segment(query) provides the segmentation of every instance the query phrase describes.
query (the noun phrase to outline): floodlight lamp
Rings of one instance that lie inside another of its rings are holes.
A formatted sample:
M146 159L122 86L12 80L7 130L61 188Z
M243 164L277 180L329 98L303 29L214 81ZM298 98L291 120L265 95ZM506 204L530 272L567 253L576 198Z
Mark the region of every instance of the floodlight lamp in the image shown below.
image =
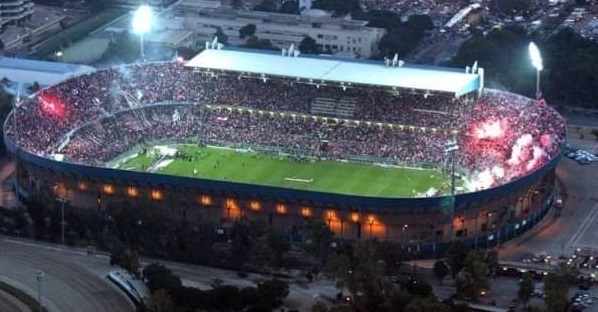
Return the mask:
M142 5L133 13L132 24L132 29L134 33L139 34L143 34L147 33L151 30L153 19L153 13L152 8L146 5Z
M539 71L543 69L543 63L540 52L538 48L534 42L531 42L529 46L529 50L530 56L532 63L533 66Z

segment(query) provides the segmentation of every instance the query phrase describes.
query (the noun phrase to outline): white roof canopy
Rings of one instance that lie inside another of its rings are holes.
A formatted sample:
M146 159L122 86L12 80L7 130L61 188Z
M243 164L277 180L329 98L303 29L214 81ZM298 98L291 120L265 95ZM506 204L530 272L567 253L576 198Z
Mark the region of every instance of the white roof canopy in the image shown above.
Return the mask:
M378 62L360 61L323 57L313 57L301 55L297 57L285 56L278 54L247 51L207 49L187 62L185 66L195 68L229 71L279 76L312 80L316 82L330 82L373 85L380 86L446 92L453 93L458 96L477 90L481 87L481 80L479 75L451 69L404 64L402 67L392 66L386 66L382 61Z

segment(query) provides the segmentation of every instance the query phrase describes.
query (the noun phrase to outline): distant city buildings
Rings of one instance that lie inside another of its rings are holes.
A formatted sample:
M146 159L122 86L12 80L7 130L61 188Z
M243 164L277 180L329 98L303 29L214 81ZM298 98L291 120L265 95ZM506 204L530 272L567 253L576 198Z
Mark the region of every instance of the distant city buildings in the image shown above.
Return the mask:
M33 14L33 10L34 4L32 0L0 0L0 26L4 27L5 25L13 23L17 24L31 16Z

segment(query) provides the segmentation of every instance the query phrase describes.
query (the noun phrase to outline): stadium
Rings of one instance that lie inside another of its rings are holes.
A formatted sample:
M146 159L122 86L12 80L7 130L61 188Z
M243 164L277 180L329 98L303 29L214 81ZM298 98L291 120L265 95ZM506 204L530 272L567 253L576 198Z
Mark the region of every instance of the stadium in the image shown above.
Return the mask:
M238 218L263 219L292 236L307 220L317 219L326 223L338 239L356 240L374 237L401 242L405 247L424 255L442 251L453 238L479 248L494 247L530 229L546 214L555 199L555 167L561 157L566 135L564 119L545 103L507 92L484 89L483 68L453 69L406 64L400 60L368 61L305 56L289 51L274 53L223 49L206 49L191 60L123 65L72 77L19 101L4 125L5 144L18 158L18 195L24 201L45 196L66 198L72 207L109 211L132 204L167 212L172 218L211 222L223 230Z

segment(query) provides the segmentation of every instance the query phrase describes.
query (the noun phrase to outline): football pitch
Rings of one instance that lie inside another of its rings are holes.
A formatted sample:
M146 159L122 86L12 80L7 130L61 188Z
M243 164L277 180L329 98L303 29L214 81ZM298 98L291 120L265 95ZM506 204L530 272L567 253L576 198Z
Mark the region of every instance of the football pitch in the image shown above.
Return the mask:
M377 197L414 197L421 196L431 189L447 191L448 175L438 170L389 167L338 161L314 160L299 161L285 156L275 156L250 152L239 152L235 150L191 145L169 145L170 148L174 148L188 157L155 156L148 153L139 155L120 165L121 169L145 171L171 175L195 177L200 178L289 188L343 194Z

